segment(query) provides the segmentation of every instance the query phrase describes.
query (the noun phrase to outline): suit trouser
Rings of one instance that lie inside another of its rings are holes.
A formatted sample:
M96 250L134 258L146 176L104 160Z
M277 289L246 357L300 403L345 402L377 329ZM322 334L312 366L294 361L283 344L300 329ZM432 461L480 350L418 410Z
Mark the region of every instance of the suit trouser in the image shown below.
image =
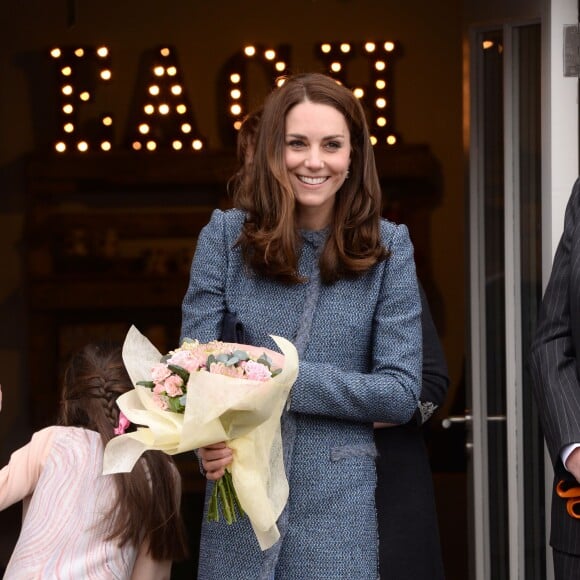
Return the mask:
M555 576L555 580L576 580L580 579L580 556L578 556L555 550L553 550L553 557Z

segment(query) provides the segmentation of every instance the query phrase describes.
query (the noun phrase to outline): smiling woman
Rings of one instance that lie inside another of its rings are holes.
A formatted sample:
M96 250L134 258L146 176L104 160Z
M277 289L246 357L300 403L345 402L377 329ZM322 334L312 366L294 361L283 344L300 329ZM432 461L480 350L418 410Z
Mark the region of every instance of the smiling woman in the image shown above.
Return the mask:
M380 219L381 193L364 112L353 92L321 73L291 76L266 99L254 136L250 140L251 159L235 177L234 210L216 211L199 236L183 306L182 334L206 342L219 337L224 318L234 311L245 330L245 343L269 347L272 334L292 340L299 355L299 373L281 420L283 460L289 484L289 500L277 518L280 539L270 548L261 552L248 521L241 520L230 526L215 522L202 524L198 579L256 578L374 580L378 577L378 545L375 500L376 473L373 423L405 424L417 411L421 371L421 309L412 247L406 227ZM214 482L237 457L225 442L198 450L207 478L206 513Z
M285 159L296 201L296 220L299 227L308 230L321 230L331 222L336 193L343 184L347 176L350 163L350 133L344 116L332 106L305 101L292 108L286 118L286 140Z

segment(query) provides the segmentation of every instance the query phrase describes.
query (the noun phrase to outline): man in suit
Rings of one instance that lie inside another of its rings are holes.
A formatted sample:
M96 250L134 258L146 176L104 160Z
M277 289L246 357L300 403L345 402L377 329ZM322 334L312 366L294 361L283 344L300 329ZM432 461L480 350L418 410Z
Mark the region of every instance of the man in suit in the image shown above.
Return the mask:
M580 177L575 183L566 209L563 233L556 252L548 285L545 292L540 310L537 331L532 345L531 360L531 370L535 394L545 437L555 472L552 502L550 544L553 549L555 576L557 580L580 579L580 520L567 513L567 499L559 496L556 491L556 485L562 480L566 482L566 487L580 485L580 258Z

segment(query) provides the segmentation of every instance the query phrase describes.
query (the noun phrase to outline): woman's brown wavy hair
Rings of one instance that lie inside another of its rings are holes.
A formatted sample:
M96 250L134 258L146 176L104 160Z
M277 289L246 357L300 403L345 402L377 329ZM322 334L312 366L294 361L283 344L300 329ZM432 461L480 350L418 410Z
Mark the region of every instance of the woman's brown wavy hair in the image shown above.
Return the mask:
M130 473L114 474L116 500L110 512L104 516L114 523L109 539L117 538L120 546L130 543L138 548L143 541L148 541L150 556L156 560L183 560L187 554L185 529L180 513L181 481L172 458L159 451L149 451L144 454ZM116 402L118 396L134 388L123 363L121 346L110 343L90 343L73 354L64 374L58 424L79 427L99 432L104 446L114 435L114 429L118 425L119 411Z
M297 284L304 281L297 271L300 238L295 219L295 199L285 161L285 123L288 112L295 106L305 101L332 106L344 116L350 133L351 155L350 174L337 193L329 236L320 258L321 281L330 285L340 279L359 276L389 255L380 239L381 191L370 137L363 108L351 91L330 77L317 73L305 73L288 77L282 85L271 92L262 108L254 139L252 163L246 166L244 179L238 179L234 193L234 205L246 212L246 219L239 241L244 260L256 273L289 284Z

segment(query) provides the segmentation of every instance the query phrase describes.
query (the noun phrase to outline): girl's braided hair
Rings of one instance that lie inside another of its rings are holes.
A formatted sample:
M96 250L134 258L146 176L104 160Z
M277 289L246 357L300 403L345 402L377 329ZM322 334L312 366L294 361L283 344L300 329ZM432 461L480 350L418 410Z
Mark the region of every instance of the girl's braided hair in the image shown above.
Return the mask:
M128 542L138 547L147 540L151 557L156 560L183 560L187 554L185 530L180 513L181 480L176 467L171 457L159 451L149 451L144 454L130 473L113 474L117 498L109 514L104 516L114 522L110 538L118 538L120 547ZM73 354L64 374L59 420L59 425L80 427L99 432L104 446L112 438L119 419L119 410L116 403L118 396L134 388L123 363L121 346L104 342L88 344Z

